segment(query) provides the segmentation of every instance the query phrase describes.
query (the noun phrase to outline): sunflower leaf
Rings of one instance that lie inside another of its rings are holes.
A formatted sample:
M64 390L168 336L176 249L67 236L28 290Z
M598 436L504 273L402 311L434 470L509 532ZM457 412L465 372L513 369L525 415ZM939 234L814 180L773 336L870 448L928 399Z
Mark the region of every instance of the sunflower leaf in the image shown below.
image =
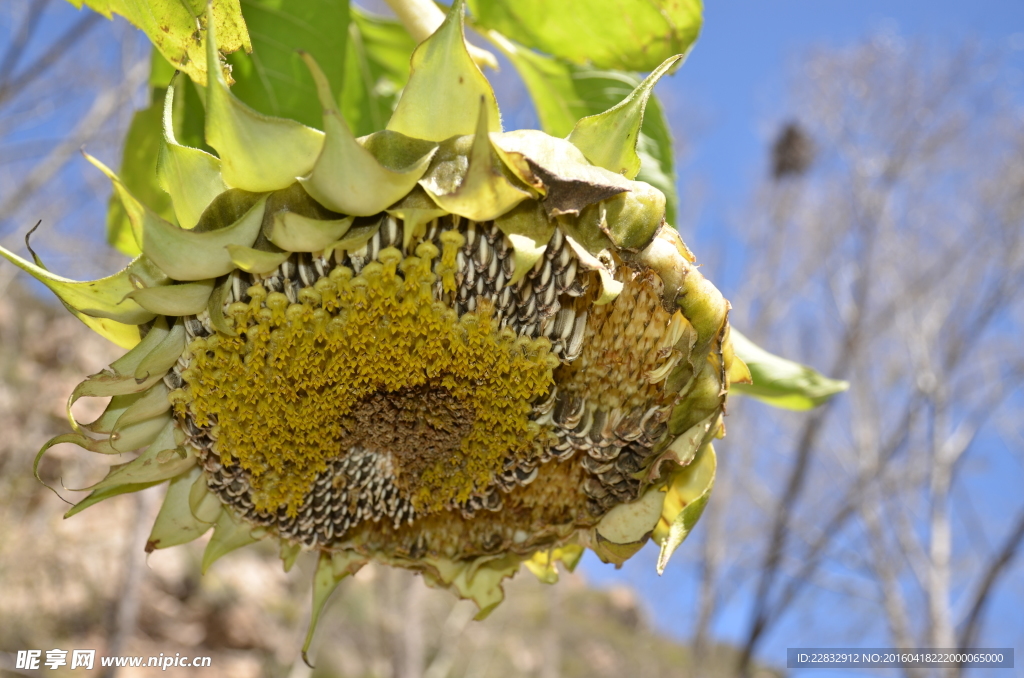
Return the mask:
M399 95L409 79L409 58L417 44L399 22L367 14L353 6L351 10L348 39L346 45L345 70L340 101L342 114L356 138L384 129L396 105Z
M205 83L207 70L204 33L196 28L205 21L206 0L68 0L77 8L85 6L110 19L115 14L121 15L147 35L158 51L177 69L186 73L197 82ZM219 45L222 52L229 53L240 49L251 50L249 36L238 0L211 0L213 15L220 38Z
M793 410L807 410L821 405L837 394L848 389L849 382L828 378L811 368L770 353L755 344L733 327L731 335L735 353L749 368L752 384L735 383L730 385L730 392L750 396L776 407Z
M528 47L546 52L576 65L591 64L599 68L644 71L652 70L672 55L686 52L698 37L703 21L703 0L650 0L646 2L634 2L630 0L561 0L555 3L548 0L468 0L474 22L483 28L495 30Z
M228 57L234 84L230 90L236 97L263 114L294 120L306 125L319 128L321 120L321 110L314 81L297 50L302 50L312 55L337 91L344 79L346 47L349 21L349 3L345 0L242 0L243 13L252 37L252 50L250 54L236 52ZM222 34L218 25L217 42L221 47ZM409 49L405 57L408 62Z

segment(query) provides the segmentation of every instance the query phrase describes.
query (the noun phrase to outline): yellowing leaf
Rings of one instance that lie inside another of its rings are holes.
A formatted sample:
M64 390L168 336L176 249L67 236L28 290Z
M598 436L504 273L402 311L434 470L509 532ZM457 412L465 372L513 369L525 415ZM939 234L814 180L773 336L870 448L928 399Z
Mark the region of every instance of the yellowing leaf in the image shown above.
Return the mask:
M660 519L654 531L654 538L661 546L657 567L658 574L662 574L672 555L687 537L701 516L710 496L714 483L717 465L715 453L712 445L706 444L691 462L676 473L668 486Z
M205 26L206 0L68 0L73 6L80 8L84 5L108 18L115 14L121 15L144 32L159 51L176 69L186 73L199 84L206 83L207 63L205 48L205 31L199 29ZM247 51L253 50L241 11L239 0L212 0L211 4L218 37L219 48L225 54L243 48Z

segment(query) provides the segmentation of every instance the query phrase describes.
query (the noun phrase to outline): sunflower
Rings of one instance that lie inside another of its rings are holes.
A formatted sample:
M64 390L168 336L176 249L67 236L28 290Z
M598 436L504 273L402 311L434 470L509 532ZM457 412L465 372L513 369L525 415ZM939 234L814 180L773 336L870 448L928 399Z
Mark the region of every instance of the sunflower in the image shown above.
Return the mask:
M67 516L112 496L170 483L146 550L183 544L213 530L203 558L203 569L232 550L265 538L279 543L286 570L304 550L317 554L311 634L324 603L339 581L371 560L416 571L429 583L476 601L482 617L503 599L501 582L524 566L545 581L557 580L557 561L571 569L587 547L607 562L620 564L652 538L660 545L659 572L700 516L714 480L712 439L723 434L722 416L729 382L750 380L746 367L733 353L727 320L729 303L696 269L693 256L665 217L665 195L635 178L639 168L635 139L652 85L681 58L668 60L618 106L580 121L566 140L532 130L502 132L494 93L466 49L462 4L456 1L441 27L412 56L412 76L386 129L356 140L338 111L329 84L312 58L305 56L323 106L323 131L259 114L232 96L222 69L210 67L206 91L206 139L219 157L176 143L171 122L173 87L168 92L157 179L170 196L177 225L164 220L137 200L114 173L90 156L89 160L111 178L142 254L116 275L90 282L71 282L3 249L0 253L51 288L74 315L129 352L75 389L67 405L72 430L45 445L71 442L97 454L138 456L113 468ZM76 422L70 406L81 397L111 397L105 412L91 424ZM212 20L207 19L208 64L219 63Z

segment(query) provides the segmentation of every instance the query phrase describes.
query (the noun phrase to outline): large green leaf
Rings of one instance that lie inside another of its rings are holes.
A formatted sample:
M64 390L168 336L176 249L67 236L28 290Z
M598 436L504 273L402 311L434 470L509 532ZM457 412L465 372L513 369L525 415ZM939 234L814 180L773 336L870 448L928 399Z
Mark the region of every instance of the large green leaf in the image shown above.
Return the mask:
M577 65L591 65L598 68L649 72L670 56L686 52L698 37L703 19L703 0L540 0L468 0L474 23L485 29L493 29L526 46L548 53Z
M513 64L527 88L533 101L542 129L553 136L564 137L569 134L579 119L601 111L589 109L577 91L574 74L578 69L569 64L538 53L511 41L499 34L492 31L485 34Z
M753 380L752 384L733 383L730 387L730 392L748 395L780 408L795 410L807 410L822 404L838 393L847 390L849 382L828 378L811 368L770 353L756 345L733 327L730 331L735 354L747 364Z
M207 0L68 0L73 6L80 8L84 5L109 18L114 14L121 15L134 25L144 31L156 48L175 67L201 83L206 83L205 31L198 31L197 26L204 23ZM220 50L226 54L241 49L252 49L238 0L212 0Z
M571 132L579 119L604 112L623 101L640 83L640 78L630 73L597 70L576 66L535 52L493 33L486 34L513 64L530 93L543 130L552 136L565 137ZM666 218L669 223L675 223L678 200L675 184L676 180L673 158L673 143L670 131L657 98L652 95L648 101L637 145L637 152L641 160L641 169L636 179L650 183L666 195Z
M384 129L396 105L398 98L408 79L410 70L410 57L417 44L398 21L372 16L352 6L346 50L345 74L340 97L341 112L353 133L357 138Z
M232 87L232 93L251 107L264 114L295 120L312 127L321 128L321 109L313 80L299 54L300 49L312 55L336 90L343 81L349 11L347 0L242 0L242 10L252 38L252 54L236 53L228 57L235 83ZM217 41L219 47L223 35L218 32Z

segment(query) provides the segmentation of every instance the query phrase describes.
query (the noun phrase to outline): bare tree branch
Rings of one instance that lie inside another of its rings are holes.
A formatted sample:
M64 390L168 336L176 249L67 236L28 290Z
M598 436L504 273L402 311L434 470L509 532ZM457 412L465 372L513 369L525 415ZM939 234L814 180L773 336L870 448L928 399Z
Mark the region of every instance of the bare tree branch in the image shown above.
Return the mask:
M970 648L975 644L984 613L999 580L1011 565L1024 544L1024 510L1021 510L1015 522L1015 526L1009 533L1002 546L990 561L980 580L967 616L962 626L959 637L959 649Z
M30 4L25 17L14 38L8 46L0 60L0 92L2 92L6 82L17 65L27 45L35 33L49 0L37 0Z
M101 92L94 101L92 106L73 131L30 171L16 191L0 204L0 214L9 215L17 210L41 187L48 183L82 145L85 141L91 138L103 125L145 81L148 71L148 64L141 62L131 68L120 88Z
M951 500L955 479L968 468L962 462L980 442L985 421L1000 408L1017 406L1007 395L1017 392L1020 377L1012 367L1022 350L1012 337L1024 315L1019 290L1024 282L1024 178L1015 149L1022 141L992 92L968 76L989 60L970 44L951 54L880 39L839 53L820 52L810 63L800 112L794 116L812 137L818 154L806 174L774 182L757 195L748 262L750 297L737 300L736 307L755 310L744 324L772 337L773 349L788 336L788 355L815 354L832 356L830 375L851 380L851 393L779 431L760 417L754 439L791 440L787 453L719 472L737 473L736 486L747 490L738 516L726 555L704 552L702 586L713 592L727 572L744 571L754 591L738 666L739 674L749 676L759 644L798 600L814 601L803 593L829 591L852 600L860 598L860 576L875 580L878 614L887 617L893 645L954 647L953 591L963 588L966 555L956 537L964 507Z
M93 28L98 25L102 17L94 12L88 12L66 31L56 38L37 60L16 76L0 81L0 105L17 95L26 87L46 72L65 56L75 44Z

